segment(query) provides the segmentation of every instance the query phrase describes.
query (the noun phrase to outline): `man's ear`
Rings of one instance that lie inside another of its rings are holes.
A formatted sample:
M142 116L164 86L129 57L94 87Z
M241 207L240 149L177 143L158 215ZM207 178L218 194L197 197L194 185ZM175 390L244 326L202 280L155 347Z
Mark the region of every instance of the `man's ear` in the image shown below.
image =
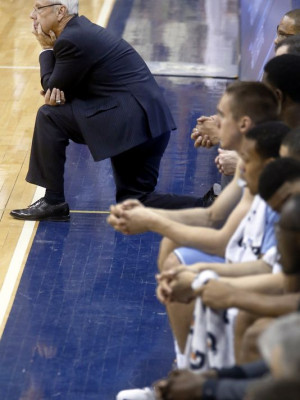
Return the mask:
M246 116L241 117L238 124L239 124L239 129L242 134L244 134L253 127L253 123L250 117Z
M59 7L58 12L58 20L59 22L65 17L67 9L64 5L61 5L61 7Z
M285 103L287 99L287 98L280 89L278 89L278 88L274 90L276 96L278 100L279 113L280 115L283 109L284 109Z
M274 91L277 98L278 99L280 104L281 104L284 98L282 91L280 89L276 88Z

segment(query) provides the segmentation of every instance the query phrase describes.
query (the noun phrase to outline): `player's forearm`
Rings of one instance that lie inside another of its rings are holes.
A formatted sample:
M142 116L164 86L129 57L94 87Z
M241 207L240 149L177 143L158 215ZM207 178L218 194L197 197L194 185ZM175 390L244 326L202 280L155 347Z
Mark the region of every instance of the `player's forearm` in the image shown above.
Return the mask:
M224 256L225 249L227 242L226 238L217 230L209 228L193 227L173 221L161 216L157 216L156 218L152 218L147 224L148 230L155 232L163 236L168 238L182 246L196 248L208 253L217 255Z
M212 222L209 208L202 208L192 208L180 210L171 210L157 209L151 208L151 212L152 211L161 216L169 219L169 220L184 224L191 226L208 227L213 227L213 220Z
M273 295L282 294L284 290L284 278L282 273L273 274L267 273L269 274L258 275L243 277L238 277L234 278L230 277L221 277L218 279L222 282L230 284L236 288L253 292Z
M221 193L211 206L207 208L203 208L199 207L181 210L173 210L155 209L151 208L151 210L157 214L170 220L192 226L218 228L222 227L224 223L241 198L242 194L242 189L237 185L238 174L234 179Z
M253 275L262 274L266 274L271 272L270 266L262 260L256 260L256 261L240 263L223 263L213 264L208 268L215 271L218 275L228 277L239 277Z
M247 292L240 291L239 293L235 293L232 297L231 303L232 307L236 307L245 311L257 314L266 317L276 317L290 313L296 311L298 307L300 298L300 293L293 294L289 294L273 296Z

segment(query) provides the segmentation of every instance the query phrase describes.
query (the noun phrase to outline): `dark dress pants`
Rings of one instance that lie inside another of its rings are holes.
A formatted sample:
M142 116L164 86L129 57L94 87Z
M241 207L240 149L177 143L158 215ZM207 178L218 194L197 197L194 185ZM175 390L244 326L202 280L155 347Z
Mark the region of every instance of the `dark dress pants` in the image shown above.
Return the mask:
M41 186L56 192L64 192L64 167L66 159L66 149L70 139L77 143L85 143L74 117L71 104L67 104L55 107L44 105L38 110L32 144L29 169L26 180L31 183ZM191 196L184 196L158 193L154 192L158 177L160 162L169 140L170 133L166 133L154 139L150 139L142 144L111 158L112 167L116 186L116 201L119 202L129 198L137 198L148 206L173 209L193 207L202 205L201 200Z
M135 198L139 200L145 205L157 208L172 209L179 209L200 206L202 206L202 199L191 196L160 193L154 191L158 179L160 162L169 141L170 133L166 133L159 136L129 150L111 158L111 160L116 186L116 201L119 202L126 200L128 198Z
M84 143L84 140L75 121L71 105L68 103L62 106L50 106L44 105L38 111L35 124L30 157L29 168L26 178L27 181L53 191L60 192L64 192L64 167L66 159L66 148L69 144L70 139L78 143Z

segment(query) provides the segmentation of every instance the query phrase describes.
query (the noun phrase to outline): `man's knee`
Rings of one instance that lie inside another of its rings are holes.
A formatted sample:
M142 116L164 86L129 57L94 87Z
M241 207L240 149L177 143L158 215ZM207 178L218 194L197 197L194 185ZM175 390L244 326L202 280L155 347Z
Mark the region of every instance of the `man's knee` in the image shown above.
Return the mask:
M48 142L50 138L51 142L53 142L53 138L55 137L56 129L52 129L56 127L54 120L54 114L52 111L53 107L46 105L42 105L38 110L36 116L35 126L34 133L34 138L38 140L39 143Z
M159 266L161 272L174 268L175 268L182 264L174 252L173 252L171 253L170 253L163 263Z
M165 237L161 240L160 244L158 257L157 262L159 271L162 271L162 266L168 256L172 253L174 249L178 247L178 244L166 237Z
M246 330L242 342L242 347L241 352L243 355L243 362L252 362L260 357L257 342L260 335L269 325L273 320L272 318L260 318Z
M234 330L235 332L235 336L244 334L247 330L247 329L251 327L257 319L257 315L241 310L240 309L236 317Z
M49 116L50 113L51 115L51 106L45 104L38 108L37 114L36 116L37 120L42 119Z

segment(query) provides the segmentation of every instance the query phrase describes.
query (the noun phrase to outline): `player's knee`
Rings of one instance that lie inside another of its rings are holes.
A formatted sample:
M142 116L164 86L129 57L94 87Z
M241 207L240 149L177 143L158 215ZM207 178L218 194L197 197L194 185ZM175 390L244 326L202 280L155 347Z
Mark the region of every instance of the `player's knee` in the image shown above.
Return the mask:
M173 252L169 254L169 255L165 260L160 267L160 272L166 271L177 267L181 264L179 260L174 252Z
M168 256L171 252L172 254L173 249L176 248L173 241L166 237L165 237L161 240L160 244L158 257L157 262L159 271L163 270L162 269L162 266L165 260Z
M244 362L249 362L253 361L259 357L259 351L257 343L258 343L258 339L261 334L271 322L271 319L260 319L246 330L242 342L242 353L244 356Z
M255 322L255 318L254 315L242 310L239 310L235 322L234 330L235 332L235 336L238 335L243 335L250 326Z

